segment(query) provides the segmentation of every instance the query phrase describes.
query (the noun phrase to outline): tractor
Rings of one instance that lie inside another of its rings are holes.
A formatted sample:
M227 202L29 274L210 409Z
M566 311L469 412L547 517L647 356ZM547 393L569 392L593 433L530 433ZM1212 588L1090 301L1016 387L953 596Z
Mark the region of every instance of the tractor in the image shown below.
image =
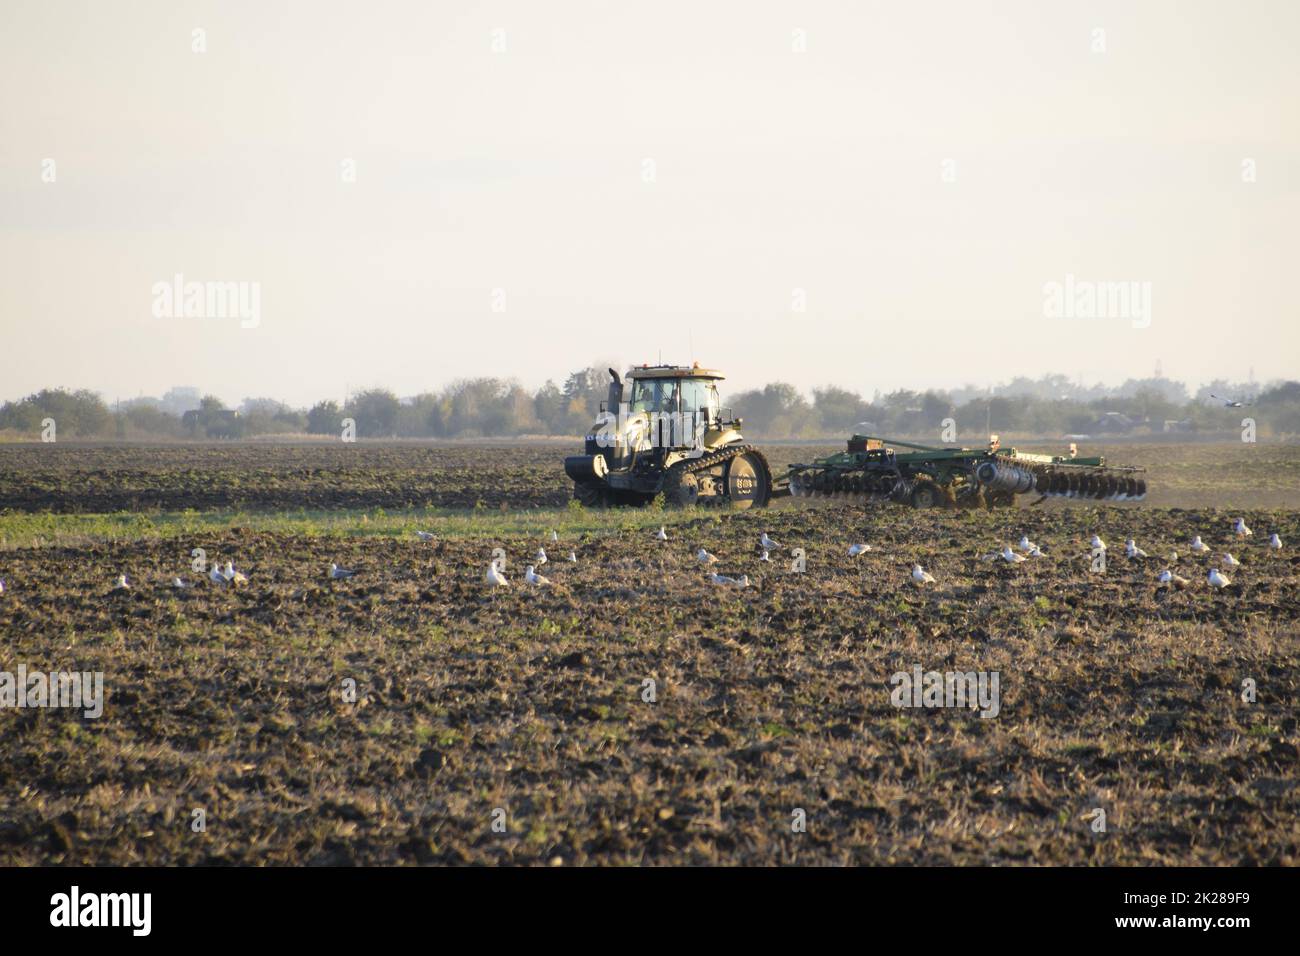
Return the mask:
M565 458L565 472L574 481L574 498L585 506L644 505L662 493L668 505L725 504L739 510L766 506L773 494L773 481L767 458L752 445L746 443L740 431L742 421L722 408L716 383L724 377L719 371L693 366L662 365L633 367L622 377L612 368L607 400L601 403L597 420L585 441L585 453Z

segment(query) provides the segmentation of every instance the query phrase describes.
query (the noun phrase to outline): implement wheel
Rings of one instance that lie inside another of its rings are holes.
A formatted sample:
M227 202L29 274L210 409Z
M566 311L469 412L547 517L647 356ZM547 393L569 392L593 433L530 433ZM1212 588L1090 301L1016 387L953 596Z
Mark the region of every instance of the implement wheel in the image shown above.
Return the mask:
M935 482L926 480L918 480L915 485L909 498L909 504L915 509L941 507L945 497L942 489Z

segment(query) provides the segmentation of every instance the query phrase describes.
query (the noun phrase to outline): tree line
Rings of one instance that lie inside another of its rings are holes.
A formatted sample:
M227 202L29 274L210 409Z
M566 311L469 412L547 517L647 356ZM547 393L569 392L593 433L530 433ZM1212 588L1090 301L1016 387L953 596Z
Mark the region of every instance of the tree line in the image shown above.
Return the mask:
M1164 378L1134 379L1115 387L1079 385L1060 375L1018 379L990 388L967 386L950 390L898 390L865 398L858 392L827 384L806 395L786 382L724 395L724 405L743 419L747 436L767 440L841 437L856 431L899 437L924 436L936 441L948 424L962 442L971 443L989 432L1030 436L1226 433L1241 430L1243 417L1255 420L1259 438L1300 436L1300 381L1277 381L1264 386L1215 381L1192 393L1181 383ZM46 389L0 406L0 429L14 437L37 437L48 418L57 422L58 436L88 438L238 439L269 435L341 435L345 418L353 420L358 438L500 438L537 435L577 437L586 434L606 393L608 376L604 368L590 367L531 391L510 379L478 378L454 381L441 389L403 398L384 388L365 389L340 402L325 399L306 409L269 398L248 398L232 409L216 397L185 389L186 397L140 398L109 404L89 390ZM1225 399L1251 401L1248 408L1225 408Z

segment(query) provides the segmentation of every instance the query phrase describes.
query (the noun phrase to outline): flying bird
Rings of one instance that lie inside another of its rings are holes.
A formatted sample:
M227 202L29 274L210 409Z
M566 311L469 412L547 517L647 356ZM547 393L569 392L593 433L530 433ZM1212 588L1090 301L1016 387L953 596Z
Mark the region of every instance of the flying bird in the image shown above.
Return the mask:
M545 577L536 573L534 566L530 565L526 567L525 580L528 584L536 586L548 586L551 582Z
M1250 536L1254 533L1245 523L1243 518L1238 517L1234 525L1234 530L1237 535L1243 537Z
M1148 557L1147 553L1137 546L1134 539L1130 538L1126 541L1125 550L1127 558L1144 558Z
M762 532L760 539L761 548L765 551L775 550L780 548L780 545L776 542L769 538L766 532Z
M664 527L662 524L656 535L657 540L662 541L668 541L669 539L666 533L665 525Z
M696 557L697 561L704 564L713 564L717 562L717 558L705 549L702 546L697 552Z
M1282 543L1279 536L1276 532L1271 534L1269 541L1269 547L1273 549L1282 549ZM2 585L1 581L0 585Z
M487 584L495 586L509 587L509 583L504 574L499 571L496 562L494 561L488 565L484 575L484 579Z
M1203 543L1200 536L1196 535L1193 539L1190 546L1192 551L1199 553L1208 551L1209 550L1208 546Z
M331 563L329 571L329 575L331 579L346 579L355 575L356 571L341 568L336 563Z
M860 544L855 544L850 547L848 553L850 557L855 557L861 554L872 551L873 549L871 545L864 543L858 543Z
M1217 569L1211 568L1208 573L1207 580L1210 585L1216 588L1222 588L1231 584L1231 580L1226 576L1220 573Z
M1240 566L1240 561L1234 557L1231 553L1224 553L1222 560L1222 564L1226 567L1236 567Z
M927 572L917 563L913 568L911 574L911 579L918 584L935 583L935 578Z
M1235 408L1248 407L1254 403L1250 402L1244 402L1239 400L1227 399L1211 394L1210 397L1218 401L1223 402L1225 408Z

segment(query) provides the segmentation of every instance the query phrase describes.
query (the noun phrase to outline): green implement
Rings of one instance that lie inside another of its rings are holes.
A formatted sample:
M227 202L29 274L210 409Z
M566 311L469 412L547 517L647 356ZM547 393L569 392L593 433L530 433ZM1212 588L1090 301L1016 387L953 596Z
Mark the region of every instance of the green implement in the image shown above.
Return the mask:
M774 484L773 496L789 495L801 498L829 498L861 503L885 501L921 507L954 506L1012 506L1017 494L1039 494L1037 504L1049 497L1104 501L1141 501L1148 490L1140 468L1107 466L1103 457L1078 457L1073 444L1068 455L1029 454L1001 446L995 435L985 449L927 446L872 436L853 435L845 452L794 466Z

